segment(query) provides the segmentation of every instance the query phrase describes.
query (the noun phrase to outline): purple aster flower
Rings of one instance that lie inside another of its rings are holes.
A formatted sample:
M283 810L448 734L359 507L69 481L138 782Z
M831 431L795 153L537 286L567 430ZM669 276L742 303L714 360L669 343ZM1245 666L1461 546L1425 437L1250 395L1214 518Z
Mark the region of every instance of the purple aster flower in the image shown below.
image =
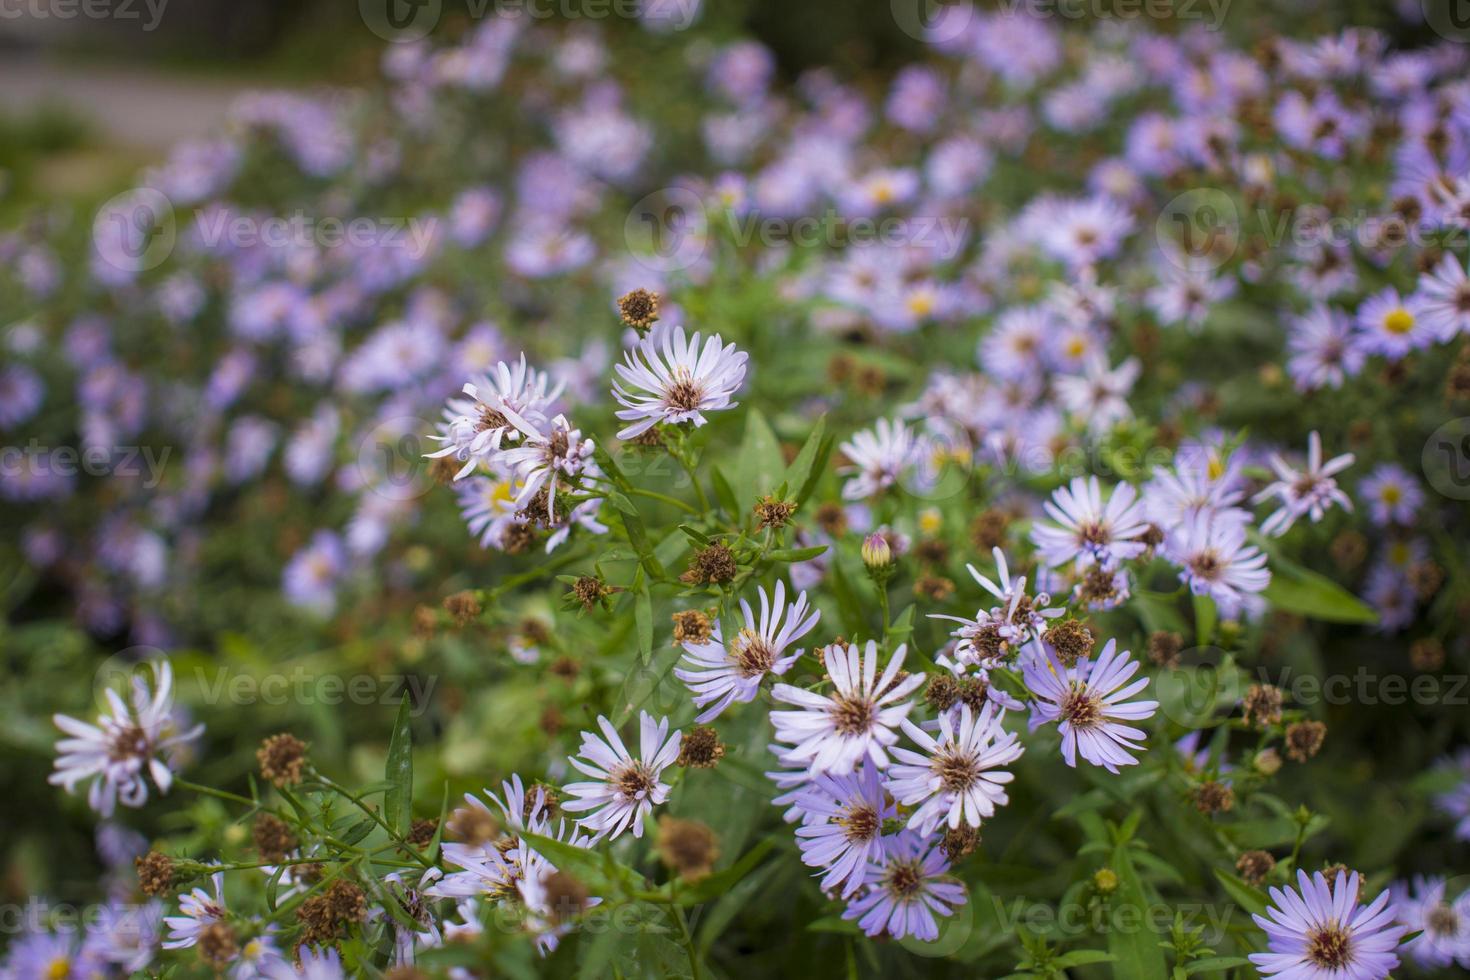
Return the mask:
M1437 338L1437 330L1428 318L1425 300L1415 294L1403 298L1393 287L1388 287L1365 300L1359 308L1356 318L1358 333L1355 339L1359 348L1368 354L1380 354L1392 361L1399 360L1412 350L1429 346Z
M1369 501L1369 514L1374 523L1384 527L1395 524L1405 526L1412 525L1424 500L1424 494L1417 480L1399 464L1385 463L1377 467L1363 479L1359 487L1359 498Z
M911 472L918 466L926 452L926 440L902 422L880 418L874 429L861 431L838 447L850 464L844 471L853 474L844 485L842 495L846 500L858 500L872 497L894 486L906 472Z
M1207 595L1213 599L1223 617L1233 620L1241 611L1254 612L1262 606L1259 596L1270 582L1271 574L1266 567L1266 556L1257 547L1247 544L1246 529L1249 524L1249 513L1231 508L1221 513L1200 514L1171 530L1165 543L1165 555L1181 568L1180 577L1195 595Z
M1309 435L1308 457L1305 469L1300 472L1288 465L1282 457L1273 453L1268 461L1278 477L1253 498L1256 503L1278 497L1281 505L1261 525L1262 533L1281 537L1302 516L1309 516L1313 523L1319 522L1333 503L1352 511L1352 501L1338 487L1334 475L1351 465L1355 458L1353 454L1343 454L1323 463L1320 434L1314 430Z
M951 620L961 626L950 635L956 637L955 654L959 663L991 667L1030 640L1044 633L1047 620L1064 614L1064 609L1050 608L1052 596L1042 590L1033 597L1026 592L1027 577L1011 578L1004 554L998 546L991 550L997 567L997 581L993 581L971 564L965 566L975 581L999 601L1000 605L978 611L973 619L933 613L930 618Z
M1133 413L1126 399L1141 371L1141 365L1137 358L1130 357L1111 369L1102 354L1095 354L1086 361L1080 374L1059 376L1055 381L1058 401L1073 416L1085 420L1088 430L1095 435L1107 433L1116 423L1132 418Z
M1287 317L1289 355L1287 367L1299 390L1308 391L1324 387L1339 388L1347 377L1355 376L1362 369L1366 356L1362 348L1354 342L1351 325L1345 314L1322 303L1317 303L1304 315Z
M1158 708L1157 700L1128 701L1149 686L1147 677L1128 683L1140 666L1127 651L1117 652L1115 640L1109 640L1095 661L1085 657L1069 668L1064 668L1051 651L1041 646L1023 667L1023 681L1035 697L1030 723L1031 731L1045 723L1057 722L1062 739L1062 756L1069 766L1076 767L1076 755L1115 774L1120 767L1138 763L1131 753L1142 751L1139 741L1146 737L1145 732L1126 723L1150 718Z
M44 398L45 387L40 377L30 368L22 364L12 364L0 370L0 428L13 428L29 420L39 408Z
M706 424L705 412L724 410L739 404L732 399L744 383L748 355L731 344L725 345L719 335L710 336L701 349L701 333L687 338L682 327L649 334L634 350L625 352L624 363L615 366L619 379L613 381L613 396L623 408L615 413L620 420L631 423L616 434L619 439L633 439L658 423L677 424L692 421L695 427Z
M932 68L920 66L909 66L900 71L893 82L885 106L885 116L895 124L910 131L922 133L933 131L943 111L946 95L946 85L942 76Z
M761 611L758 621L749 603L743 597L740 602L745 625L726 647L720 624L716 624L709 640L703 643L683 643L685 654L681 662L688 667L675 667L674 674L690 688L695 705L705 709L695 720L702 724L713 719L732 703L753 701L766 674L784 675L804 651L800 647L787 655L787 648L815 627L822 614L809 606L804 592L788 605L783 581L777 580L773 598L759 587Z
M1094 564L1110 569L1143 553L1146 545L1138 539L1148 530L1136 490L1129 484L1118 484L1104 502L1098 479L1075 477L1069 485L1056 490L1043 507L1055 524L1036 524L1030 535L1046 565L1056 567L1075 560L1079 568L1086 568Z
M118 801L128 808L141 807L148 799L148 776L161 794L167 794L172 783L175 759L180 749L203 733L203 724L181 731L173 709L173 673L167 661L152 661L153 689L139 676L133 676L129 704L114 689L106 688L107 709L99 715L96 726L59 713L52 719L67 737L57 742L56 770L47 781L73 792L79 783L89 782L88 805L102 816L110 818Z
M514 365L499 362L493 371L466 383L463 388L464 398L451 398L445 407L439 433L430 437L444 444L443 448L428 454L427 458L452 457L464 463L455 478L463 479L483 464L487 464L501 453L503 444L519 442L523 431L512 419L519 418L534 430L545 424L550 406L560 396L562 385L554 384L546 373L528 367L524 353Z
M925 941L938 939L938 917L947 917L967 900L963 884L946 877L950 865L941 850L916 833L905 831L884 844L882 858L869 865L866 891L851 901L842 914L843 919L856 920L867 935L874 937L886 934L894 940L909 936Z
M494 229L501 210L501 200L493 188L475 187L463 191L454 201L450 209L450 237L463 248L472 248L481 244Z
M646 712L640 712L639 755L633 756L624 745L616 730L606 718L599 716L598 722L604 737L583 731L580 756L568 759L577 770L591 777L592 781L567 784L564 789L573 798L562 803L562 809L571 812L594 811L578 821L598 837L609 836L614 839L631 828L635 837L642 837L644 821L654 807L667 799L671 787L659 781L663 770L674 763L681 744L681 731L668 734L669 722L667 718L656 721Z
M321 616L329 615L336 605L336 589L346 568L346 556L340 537L331 531L319 530L313 536L309 544L291 557L283 572L283 590L287 601L293 605L307 609Z
M1421 933L1403 945L1404 950L1416 965L1425 969L1446 968L1455 965L1470 970L1470 890L1462 891L1458 897L1450 898L1446 893L1446 880L1442 877L1415 878L1412 887L1403 882L1391 888L1391 902L1397 910L1398 921L1407 931Z
M928 837L941 823L954 830L963 823L976 829L1009 800L1004 788L1015 776L1005 768L1024 752L1015 733L1003 730L1000 719L1005 713L988 700L977 715L967 703L962 705L957 723L949 712L940 715L938 739L905 718L901 723L904 731L923 753L896 746L892 749L895 760L886 773L885 786L900 804L916 807L906 826Z
M116 965L122 972L129 975L146 969L157 955L163 918L163 903L158 901L150 901L143 904L124 904L111 901L98 910L97 919L89 929L84 949L92 959Z
M785 684L776 684L771 695L778 702L795 706L795 710L779 710L770 712L777 740L792 746L782 757L783 764L807 763L813 773L847 774L866 757L879 769L889 765L886 750L899 739L894 730L912 709L912 702L904 700L925 681L922 672L898 679L907 648L899 645L880 677L877 672L880 647L871 639L862 651L856 643L825 648L825 664L834 689L829 696Z
M1298 888L1270 888L1272 904L1265 915L1252 915L1253 920L1266 932L1269 952L1250 954L1249 958L1264 976L1293 980L1381 980L1400 964L1395 951L1406 929L1394 923L1396 911L1386 890L1366 907L1358 903L1361 878L1356 872L1335 875L1331 883L1320 871L1309 877L1304 870L1297 870Z
M1405 570L1385 562L1373 566L1368 573L1363 588L1363 598L1375 609L1379 617L1375 630L1385 633L1395 633L1401 631L1413 622L1418 599L1418 592Z
M1443 342L1448 342L1461 333L1470 332L1470 275L1455 255L1446 255L1439 265L1421 278L1418 293L1422 300L1421 314L1428 328Z
M823 869L821 887L826 892L838 891L845 899L857 892L866 882L870 864L881 858L885 822L899 817L897 808L885 789L877 767L865 762L851 773L838 776L824 774L800 783L800 789L793 795L793 809L803 824L795 831L803 862L808 866Z
M1456 821L1454 831L1456 839L1470 842L1470 749L1462 749L1457 755L1436 767L1437 771L1457 776L1460 782L1451 789L1435 796L1435 803L1438 808Z

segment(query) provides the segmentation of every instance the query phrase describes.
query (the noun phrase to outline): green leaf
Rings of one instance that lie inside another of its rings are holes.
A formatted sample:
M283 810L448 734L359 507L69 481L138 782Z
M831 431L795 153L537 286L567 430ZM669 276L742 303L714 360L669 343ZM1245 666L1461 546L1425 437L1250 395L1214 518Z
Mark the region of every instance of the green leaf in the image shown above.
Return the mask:
M608 854L581 847L543 835L524 832L519 835L559 870L564 871L579 879L595 894L600 893L608 897L614 891L625 892L638 888L642 883L642 877L638 872L619 863Z
M1352 624L1367 624L1377 622L1377 612L1332 580L1280 558L1271 561L1272 579L1262 594L1276 609L1323 621Z
M1210 957L1192 961L1184 967L1184 974L1191 976L1198 973L1213 971L1222 971L1250 965L1249 958L1242 957L1220 956L1222 957Z
M738 459L734 489L737 500L744 506L751 506L760 496L773 490L781 478L785 466L778 439L763 414L757 409L752 408L747 417L747 424Z
M742 510L729 481L719 466L710 466L711 478L717 502L738 522L742 519Z
M670 890L675 896L679 904L689 906L710 901L721 896L753 870L775 845L773 838L767 837L759 842L731 866L709 875L691 884L682 884L675 890Z
M1206 595L1194 594L1193 598L1196 632L1196 644L1201 647L1208 646L1213 638L1218 617L1218 610L1212 597Z
M897 645L907 642L914 629L915 606L911 605L898 615L888 629L885 638L885 645L890 649L896 649Z
M651 597L647 582L640 573L636 580L635 619L641 660L645 665L651 661L653 652L653 629Z
M1249 914L1264 914L1269 903L1266 894L1235 876L1219 869L1214 869L1214 873L1234 902Z
M824 413L817 421L811 433L793 461L786 469L785 482L788 487L796 490L795 500L799 506L809 497L824 470L833 445L833 437L826 435L826 417Z
M1158 946L1156 934L1146 928L1123 929L1114 927L1108 931L1108 950L1115 958L1113 973L1116 980L1137 980L1166 977L1168 973L1163 952ZM1136 912L1128 913L1130 922L1145 923L1149 921L1149 902L1133 864L1126 839L1131 835L1131 830L1113 850L1111 865L1119 881L1114 907L1131 906ZM1124 921L1115 917L1115 921Z
M1141 590L1135 590L1130 603L1136 610L1145 628L1151 632L1172 632L1184 634L1186 625L1172 595Z
M385 780L390 784L384 798L384 816L389 827L396 831L405 831L411 822L413 771L412 764L412 739L410 723L410 699L406 694L401 700L394 728L390 740L385 769Z
M828 545L816 545L807 547L798 548L776 549L766 553L765 558L770 561L796 563L806 561L821 555L828 550Z
M1060 956L1052 961L1054 966L1064 968L1100 963L1114 962L1117 958L1112 954L1102 950L1083 949L1071 951Z

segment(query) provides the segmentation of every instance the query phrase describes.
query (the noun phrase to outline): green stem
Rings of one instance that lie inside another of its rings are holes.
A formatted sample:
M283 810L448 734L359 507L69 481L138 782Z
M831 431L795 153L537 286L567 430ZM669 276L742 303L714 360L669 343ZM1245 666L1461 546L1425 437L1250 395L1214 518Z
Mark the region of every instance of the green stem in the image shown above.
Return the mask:
M645 497L656 500L676 506L693 515L698 515L702 513L689 504L671 496L655 491L634 487L629 492L633 495Z
M699 514L705 514L709 512L710 506L706 495L692 464L686 457L681 446L681 451L674 455L689 477L699 503ZM734 515L737 519L740 515Z
M669 916L677 926L688 956L691 972L691 980L700 980L701 974L698 954L682 907L675 900L667 906Z
M254 808L259 807L259 803L255 800L236 794L193 783L182 779L175 778L174 785L194 792L232 802L240 803Z
M319 773L315 773L316 779L325 787L342 795L368 816L395 841L401 845L417 863L426 869L432 867L432 863L420 854L382 818L378 811L369 806L358 796Z

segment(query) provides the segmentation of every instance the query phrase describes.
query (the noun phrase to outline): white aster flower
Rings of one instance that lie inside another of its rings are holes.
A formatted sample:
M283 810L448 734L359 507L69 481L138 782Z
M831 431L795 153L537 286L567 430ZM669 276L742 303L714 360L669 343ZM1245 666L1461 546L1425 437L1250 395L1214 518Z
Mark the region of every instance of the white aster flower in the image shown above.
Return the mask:
M580 756L568 759L574 767L595 781L568 784L564 789L574 798L561 805L568 812L594 811L578 821L600 838L606 836L615 838L631 828L636 838L642 836L644 820L655 806L666 800L671 788L660 781L661 774L678 756L682 732L668 734L669 722L666 717L656 722L647 712L641 712L639 752L637 756L630 754L613 726L605 717L599 716L598 722L605 738L583 731Z
M958 726L953 725L949 711L940 715L938 740L906 718L902 723L905 733L923 750L923 754L896 746L893 751L896 761L888 770L885 786L905 806L917 806L906 826L928 836L942 823L955 830L962 822L976 829L1009 799L1004 788L1015 776L1003 768L1018 759L1023 751L1015 733L1003 730L994 703L988 701L976 715L967 704L961 706Z
M1258 503L1273 497L1279 498L1280 506L1261 525L1261 532L1274 536L1283 535L1302 516L1309 516L1313 523L1319 522L1329 507L1335 502L1351 512L1352 502L1332 477L1354 463L1355 457L1352 453L1343 454L1323 463L1320 434L1315 430L1310 433L1307 464L1304 471L1298 471L1289 465L1278 455L1272 454L1269 461L1278 478L1255 496L1254 501Z
M799 648L787 656L786 649L813 628L820 618L820 612L809 607L804 591L789 605L786 601L784 582L777 581L773 601L763 587L759 589L761 612L757 620L749 603L742 598L740 603L745 625L726 647L720 625L716 624L708 641L701 643L683 643L686 667L675 668L674 674L690 688L696 707L710 706L695 721L702 724L717 716L732 703L745 703L754 699L766 674L783 675L804 651Z
M912 702L903 700L925 681L921 672L900 680L898 676L906 653L906 646L898 647L880 678L877 674L879 651L877 642L869 639L864 652L855 644L826 648L825 662L835 690L827 696L785 684L776 684L772 693L776 701L797 706L797 710L778 710L771 713L777 739L793 747L781 757L784 763L808 763L813 773L847 774L866 756L878 769L889 765L886 750L899 739L894 729L912 709Z
M615 413L619 419L632 423L617 433L618 439L632 439L658 423L676 424L691 421L698 427L706 423L705 412L726 409L738 404L731 399L744 382L748 355L731 344L723 345L720 335L711 336L700 349L701 333L687 339L682 327L656 333L642 339L635 350L625 352L625 362L616 366L617 373L626 386L614 379L613 396L623 408Z
M843 488L843 498L851 500L872 497L893 486L905 472L917 466L926 456L925 440L901 422L880 418L874 429L861 431L839 447L851 464L847 471L854 473Z
M515 366L500 361L493 371L465 384L462 398L451 398L444 411L444 420L439 424L440 433L430 438L445 444L442 449L425 455L429 458L452 456L465 464L454 477L459 480L493 458L505 443L515 443L521 439L521 429L513 422L517 416L531 427L539 427L547 422L546 411L562 391L562 383L552 384L547 374L528 367L524 352Z
M133 677L132 704L126 704L114 689L106 689L109 710L100 715L95 726L61 714L53 715L54 722L68 737L57 742L56 770L48 780L72 793L78 783L92 780L88 793L88 804L105 818L111 816L118 801L130 808L142 807L148 797L148 775L161 793L167 794L173 778L172 757L176 748L199 737L205 727L201 724L186 731L179 731L173 712L173 674L168 661L152 661L156 689L151 693L142 677Z

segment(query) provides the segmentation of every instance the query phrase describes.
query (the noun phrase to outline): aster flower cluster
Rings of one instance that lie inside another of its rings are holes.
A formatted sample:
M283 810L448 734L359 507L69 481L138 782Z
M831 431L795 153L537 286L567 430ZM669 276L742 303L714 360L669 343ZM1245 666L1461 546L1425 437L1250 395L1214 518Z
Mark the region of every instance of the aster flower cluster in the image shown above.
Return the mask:
M1408 48L1367 27L1236 43L1236 33L1121 19L1083 25L1021 5L949 4L909 30L921 57L887 76L820 67L786 79L773 52L693 2L642 0L635 24L551 23L505 8L384 49L381 85L348 95L257 93L240 100L222 133L181 145L97 213L85 255L62 207L0 235L0 575L0 645L16 674L5 733L19 755L55 743L51 781L19 764L13 790L47 809L18 829L11 879L37 891L85 888L70 838L95 818L100 916L80 929L43 914L2 943L0 978L202 973L247 978L378 976L852 974L986 975L1159 977L1234 972L1344 980L1470 969L1470 895L1460 874L1470 830L1470 763L1455 671L1465 666L1470 270L1470 48L1444 37ZM92 722L57 682L132 644L152 650L125 690L105 689ZM286 218L346 210L373 230L339 239ZM1184 919L1199 906L1245 912L1208 933ZM293 700L266 693L302 668L311 683ZM1056 915L1053 928L1011 915L1009 901ZM1335 683L1360 667L1367 680L1342 704ZM55 873L31 855L54 832ZM1396 702L1385 680L1421 682Z

